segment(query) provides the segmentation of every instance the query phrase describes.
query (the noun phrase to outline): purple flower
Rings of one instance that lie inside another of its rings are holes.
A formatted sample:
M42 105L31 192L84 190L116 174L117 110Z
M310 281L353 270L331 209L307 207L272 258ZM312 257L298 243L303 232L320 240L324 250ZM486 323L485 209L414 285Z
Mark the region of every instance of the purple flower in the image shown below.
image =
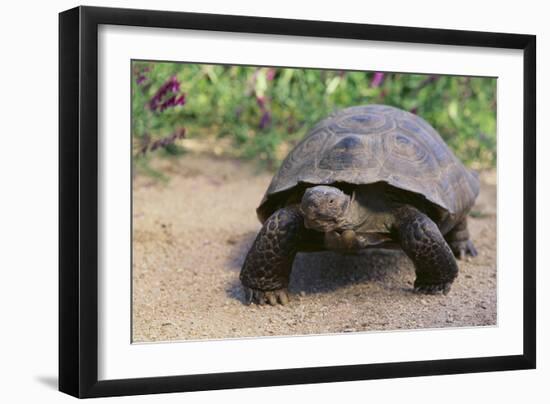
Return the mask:
M176 95L172 96L163 102L161 104L159 109L161 110L159 111L163 111L168 108L175 105Z
M371 87L379 87L382 83L384 80L384 78L385 74L381 72L375 72L373 78L371 82Z
M271 116L269 112L268 111L264 111L261 118L259 125L259 129L263 129L268 126L271 121Z
M165 82L157 91L151 99L149 103L149 108L153 111L159 110L162 111L170 107L177 105L184 105L185 101L185 95L183 94L177 97L177 94L180 90L180 83L175 76L173 76ZM169 93L175 94L170 96Z
M176 98L175 105L181 105L181 106L185 105L186 101L185 94L181 94L177 99Z
M182 127L177 129L170 135L163 138L158 139L152 142L149 137L144 138L144 144L141 149L141 153L144 155L149 151L154 151L161 147L166 147L176 142L176 140L185 138L186 130Z
M144 84L147 80L148 78L146 74L147 73L151 71L151 66L135 66L133 70L134 74L136 78L136 83L139 85Z
M174 95L169 98L163 102L160 106L160 111L163 111L168 108L171 107L179 105L184 105L185 103L185 94L183 94L179 96Z
M258 105L262 113L262 115L259 124L259 129L263 129L269 125L271 121L271 115L266 105L266 98L263 96L257 96L256 99Z

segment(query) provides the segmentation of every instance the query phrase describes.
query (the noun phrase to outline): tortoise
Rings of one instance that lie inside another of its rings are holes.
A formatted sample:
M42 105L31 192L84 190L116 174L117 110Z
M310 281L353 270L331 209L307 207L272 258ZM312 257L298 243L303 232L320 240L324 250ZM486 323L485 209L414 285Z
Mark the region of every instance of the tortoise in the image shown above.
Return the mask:
M476 256L477 252L469 236L467 216L479 192L479 181L476 173L466 168L451 151L433 127L417 115L394 107L383 105L365 105L346 108L336 112L317 124L288 155L273 178L257 210L257 216L263 225L245 258L240 275L247 303L286 304L289 300L287 288L294 258L297 253L328 250L344 253L357 253L367 248L401 248L414 264L416 276L413 291L431 294L440 293L447 294L458 272L456 258L462 259L466 256Z

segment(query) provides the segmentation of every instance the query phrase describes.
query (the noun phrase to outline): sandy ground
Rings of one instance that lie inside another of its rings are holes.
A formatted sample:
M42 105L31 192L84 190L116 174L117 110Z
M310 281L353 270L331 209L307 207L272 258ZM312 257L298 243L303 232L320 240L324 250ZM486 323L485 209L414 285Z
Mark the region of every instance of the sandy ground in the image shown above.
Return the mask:
M360 256L341 256L331 252L299 254L295 261L290 283L291 301L287 306L246 306L238 277L242 262L260 226L255 215L255 209L271 179L271 174L257 171L248 163L201 155L187 154L178 159L158 160L154 164L170 177L168 184L143 175L134 178L133 211L133 336L134 342L353 332L360 331L495 325L497 317L496 240L496 197L495 174L490 172L481 174L482 188L469 227L480 256L460 263L460 273L448 295L419 295L411 292L414 276L414 269L409 259L400 251L372 250Z

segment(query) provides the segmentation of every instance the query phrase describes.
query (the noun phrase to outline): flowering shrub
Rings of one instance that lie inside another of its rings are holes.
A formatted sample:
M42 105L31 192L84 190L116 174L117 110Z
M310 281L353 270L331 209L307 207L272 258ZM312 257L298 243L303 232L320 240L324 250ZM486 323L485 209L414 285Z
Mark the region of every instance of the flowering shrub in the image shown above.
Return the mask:
M174 155L182 151L177 147L177 140L183 137L198 138L210 136L230 138L232 154L266 163L275 169L291 147L299 141L315 123L337 109L353 105L374 103L392 105L422 116L435 127L459 158L474 168L494 167L496 159L496 78L486 78L409 74L400 73L231 66L158 62L133 62L132 115L132 134L140 157L159 149Z
M133 122L133 138L139 140L137 145L138 151L135 157L143 156L160 148L173 153L177 150L174 142L185 137L186 130L179 122L171 127L165 127L163 131L158 131L154 137L147 128L153 128L165 126L163 122L164 118L169 116L163 112L177 106L183 106L186 100L184 93L180 93L181 84L175 75L169 77L148 99L150 92L154 90L155 78L152 72L152 66L137 64L132 67L135 79L132 92ZM138 125L145 129L137 135L135 130ZM168 136L164 133L167 129L172 131Z

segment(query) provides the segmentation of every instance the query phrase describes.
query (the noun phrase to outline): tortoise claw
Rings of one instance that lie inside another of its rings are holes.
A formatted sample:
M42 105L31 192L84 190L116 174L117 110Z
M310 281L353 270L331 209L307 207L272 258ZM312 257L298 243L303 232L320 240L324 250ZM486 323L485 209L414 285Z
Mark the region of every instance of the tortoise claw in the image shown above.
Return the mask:
M270 304L268 305L274 306L278 304L285 305L289 302L288 292L286 289L282 289L271 291L262 291L244 287L244 303L248 305L254 303L261 305Z
M450 243L451 248L456 258L460 260L463 260L468 257L476 257L478 254L477 250L471 240L463 241L458 242Z
M477 250L471 240L468 240L466 247L466 254L467 254L473 257L476 257L478 254Z
M265 305L266 301L265 297L265 293L261 291L255 291L254 294L256 303L260 305Z
M264 293L267 301L268 301L271 306L275 306L277 303L277 297L274 292L270 292L272 291Z
M276 292L277 294L278 300L281 305L285 305L288 304L289 300L289 297L286 289L281 289Z
M243 287L244 291L244 302L246 305L250 305L252 303L254 296L253 290L247 287Z

